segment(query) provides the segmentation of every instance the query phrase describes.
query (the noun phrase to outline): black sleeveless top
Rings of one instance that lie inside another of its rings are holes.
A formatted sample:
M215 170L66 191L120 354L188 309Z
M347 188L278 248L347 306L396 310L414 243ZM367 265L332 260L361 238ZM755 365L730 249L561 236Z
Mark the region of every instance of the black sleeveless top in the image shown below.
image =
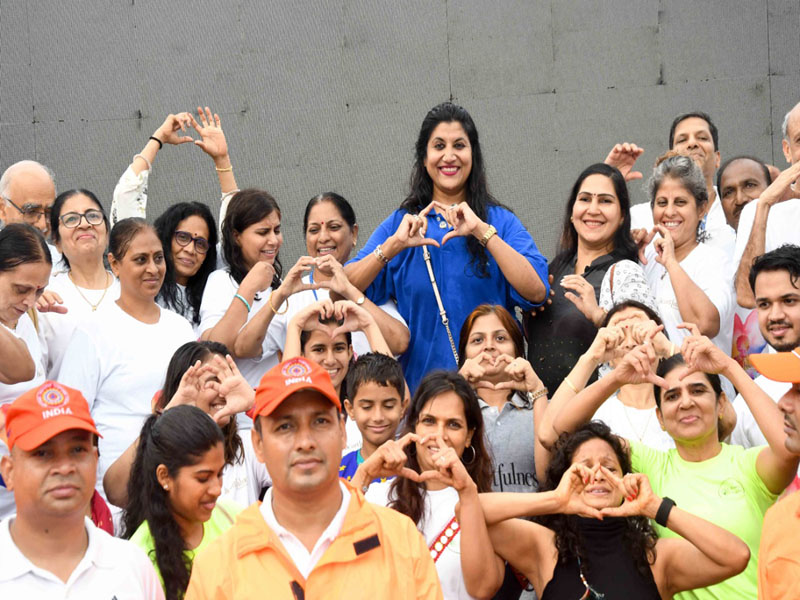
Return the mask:
M587 557L582 562L584 576L591 587L598 592L604 594L604 600L630 599L645 600L649 599L660 600L660 595L650 569L645 577L640 573L623 540L624 523L622 518L607 518L603 521L587 518L575 517L578 521L584 552ZM571 559L566 563L558 562L554 570L552 579L548 582L540 600L579 600L587 590L581 580L579 567L577 559Z

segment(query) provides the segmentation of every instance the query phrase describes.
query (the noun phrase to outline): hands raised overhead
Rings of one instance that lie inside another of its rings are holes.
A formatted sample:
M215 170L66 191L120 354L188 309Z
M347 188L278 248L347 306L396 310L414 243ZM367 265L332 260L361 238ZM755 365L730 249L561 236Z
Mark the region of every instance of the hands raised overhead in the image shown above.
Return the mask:
M626 182L635 180L642 179L643 175L641 172L632 170L637 159L644 153L644 149L639 147L633 143L617 143L611 150L603 162L608 165L615 167L621 172Z

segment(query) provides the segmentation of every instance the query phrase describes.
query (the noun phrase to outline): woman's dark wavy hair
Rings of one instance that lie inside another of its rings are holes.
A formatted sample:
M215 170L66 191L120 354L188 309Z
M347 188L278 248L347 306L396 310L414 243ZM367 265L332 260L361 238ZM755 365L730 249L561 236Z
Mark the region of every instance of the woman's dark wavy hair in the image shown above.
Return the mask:
M399 207L411 214L417 214L433 200L433 184L424 163L427 155L427 145L435 128L441 123L459 122L467 134L472 151L472 167L466 183L466 202L480 220L486 221L489 206L499 206L510 210L495 199L488 191L484 160L482 154L477 128L470 114L462 107L450 102L444 102L432 108L426 115L422 123L415 146L415 158L410 179L410 193ZM488 252L474 236L468 236L467 245L473 266L480 277L488 277Z
M46 242L40 231L31 225L23 223L12 223L0 229L0 273L10 271L23 264L43 262L52 265L52 258Z
M166 267L165 278L158 296L166 307L182 315L186 315L191 308L191 322L198 326L200 322L200 306L204 289L209 275L216 268L218 235L215 220L208 206L199 202L181 202L171 206L155 220L154 225L163 247ZM179 223L192 216L198 216L204 220L209 232L208 238L209 246L199 270L189 280L186 287L187 306L178 291L172 248L172 240Z
M466 359L466 348L470 334L476 320L481 317L493 314L499 319L508 332L515 349L515 357L521 357L524 353L524 342L522 332L518 321L510 314L506 308L500 305L482 304L474 309L465 320L460 331L458 348L459 358L459 368L462 367Z
M214 355L225 356L230 353L224 344L212 341L192 341L184 344L177 349L170 360L161 392L156 403L156 408L162 410L177 391L182 377L188 368L198 361L202 362ZM221 428L224 436L224 455L226 464L244 461L244 449L243 442L238 432L236 417L234 415L225 426Z
M197 464L204 454L219 444L223 444L223 434L211 417L198 408L186 404L169 410L161 416L151 415L145 422L142 428L128 486L129 503L123 514L124 536L128 540L143 522L147 521L153 538L156 562L163 579L166 598L170 600L182 598L189 583L192 565L190 560L184 553L186 546L179 527L172 513L167 493L159 483L156 473L158 465L165 465L171 477L176 477L181 468Z
M564 474L571 466L574 455L582 444L593 439L601 439L610 445L619 461L623 473L631 473L631 461L619 438L613 434L608 426L599 421L590 421L571 433L563 433L555 444L542 492L556 489ZM645 576L650 576L650 567L655 561L657 536L648 519L642 516L624 518L625 528L622 538L626 548L633 558L640 573ZM578 525L578 517L574 515L555 514L536 517L536 521L554 531L556 547L560 563L565 563L579 558L584 563L589 561Z
M486 446L483 418L477 396L466 380L457 372L440 370L431 372L422 379L411 401L401 435L415 431L421 411L431 399L448 392L455 392L462 400L468 430L473 431L471 446L474 450L474 459L468 463L464 463L467 471L475 482L479 492L491 492L493 476L492 461ZM402 477L396 477L391 485L389 497L397 497L389 503L390 507L410 517L417 525L423 516L425 485ZM409 454L406 466L419 472L420 468L416 454L413 450Z
M97 210L102 213L107 236L110 230L109 221L104 208L99 200L94 193L86 189L74 189L63 192L57 196L53 204L50 216L50 229L54 243L59 243L61 238L59 230L60 220L63 211L63 207L67 200L77 195L83 195L89 198L95 205ZM66 255L62 253L61 263L68 269L70 268L69 260Z
M603 175L611 180L619 203L623 221L614 234L613 243L614 251L621 251L621 259L637 260L638 249L630 233L631 218L630 213L630 200L626 183L623 176L617 168L603 163L596 163L588 167L580 173L571 190L565 210L560 240L557 255L549 267L551 272L560 272L573 261L577 254L578 244L578 236L571 219L573 210L581 186L585 179L594 174Z
M281 211L275 199L266 191L252 188L239 191L231 198L221 230L223 255L228 266L229 271L234 280L240 284L250 269L245 264L240 245L236 241L235 234L240 234L248 227L264 219L276 211L281 218ZM275 274L271 285L274 290L281 284L282 266L277 253L274 263Z

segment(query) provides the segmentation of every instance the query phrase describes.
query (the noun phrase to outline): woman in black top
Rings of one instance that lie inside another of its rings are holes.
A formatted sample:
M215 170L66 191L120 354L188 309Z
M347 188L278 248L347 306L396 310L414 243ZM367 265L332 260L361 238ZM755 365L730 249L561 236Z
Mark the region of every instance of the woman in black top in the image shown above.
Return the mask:
M529 345L528 360L548 389L555 390L569 373L577 360L590 346L604 317L604 313L597 304L603 278L613 264L624 259L637 261L637 247L630 234L630 203L625 180L616 168L599 162L587 168L580 174L571 191L566 208L558 254L548 267L552 280L551 303L541 312L534 311L525 315L524 324Z
M546 493L493 493L480 495L494 551L527 577L541 600L580 598L628 598L647 599L670 598L678 592L712 585L741 572L749 561L749 549L738 537L673 505L664 518L667 527L684 538L657 539L648 519L656 518L664 501L653 493L645 474L630 474L630 461L618 438L602 422L589 422L575 432L560 438L547 473ZM515 517L538 516L536 523Z

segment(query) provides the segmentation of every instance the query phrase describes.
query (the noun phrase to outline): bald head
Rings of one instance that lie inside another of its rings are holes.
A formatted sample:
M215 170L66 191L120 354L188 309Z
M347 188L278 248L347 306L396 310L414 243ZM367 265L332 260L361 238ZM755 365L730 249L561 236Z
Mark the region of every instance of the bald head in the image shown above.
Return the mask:
M49 233L49 220L48 213L55 199L56 191L52 171L45 166L35 161L25 160L16 163L7 168L0 179L0 195L3 199L0 203L0 219L7 224L18 222L26 222L38 228L46 237Z

